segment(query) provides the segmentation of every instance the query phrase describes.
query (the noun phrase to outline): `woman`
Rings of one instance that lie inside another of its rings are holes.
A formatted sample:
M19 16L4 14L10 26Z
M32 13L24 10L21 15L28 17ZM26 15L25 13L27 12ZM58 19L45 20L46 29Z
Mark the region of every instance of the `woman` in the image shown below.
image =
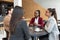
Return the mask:
M29 40L30 37L29 32L26 21L25 21L22 19L24 12L22 8L23 7L16 6L13 11L10 22L10 36L9 40Z
M34 15L34 16L31 20L29 25L32 27L34 27L34 31L38 31L35 29L39 29L39 31L41 27L42 29L43 25L44 27L43 20L40 16L40 10L35 10ZM34 37L32 37L32 40L33 40ZM40 36L39 38L41 39Z
M46 16L48 17L48 21L45 27L46 30L49 34L49 40L59 40L59 32L57 24L57 18L55 9L48 8L48 10L46 12Z
M41 17L40 16L40 10L36 10L34 13L34 16L31 20L29 25L32 26L37 26L41 28L43 27L43 21Z
M3 23L4 21L4 27L7 34L7 36L8 37L4 38L4 40L8 40L9 32L9 24L11 17L12 11L13 13L13 8L11 7L9 7L7 12L8 12L6 16L5 17Z

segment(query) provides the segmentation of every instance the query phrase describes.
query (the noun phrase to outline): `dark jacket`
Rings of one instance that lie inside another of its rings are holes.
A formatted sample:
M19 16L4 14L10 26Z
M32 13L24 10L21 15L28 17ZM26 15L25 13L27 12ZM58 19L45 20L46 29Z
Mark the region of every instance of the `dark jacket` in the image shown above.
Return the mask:
M29 29L28 29L26 21L22 20L21 21L17 23L15 30L15 32L16 33L12 34L11 33L10 40L29 40L30 36L29 33Z

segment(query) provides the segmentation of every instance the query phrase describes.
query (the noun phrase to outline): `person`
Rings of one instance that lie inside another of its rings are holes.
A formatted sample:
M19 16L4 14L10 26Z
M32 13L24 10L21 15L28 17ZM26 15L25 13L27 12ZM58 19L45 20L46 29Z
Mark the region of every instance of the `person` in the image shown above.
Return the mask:
M34 16L31 20L29 24L31 26L37 26L41 28L43 27L43 20L40 16L40 10L36 10L34 13Z
M44 27L44 23L42 18L40 16L40 10L35 10L34 15L34 16L31 20L29 24L30 27L33 27L33 31L36 31L36 29L40 29L39 30L43 28ZM34 37L32 35L32 40L34 40ZM40 36L39 39L41 39Z
M30 36L28 26L27 28L27 24L25 20L23 19L22 18L24 14L23 8L18 6L15 6L15 7L12 14L10 22L10 35L9 40L29 40Z
M3 21L4 23L4 27L7 34L7 37L2 40L8 40L9 32L9 24L11 17L11 15L13 11L13 7L9 7L7 11L8 14L6 15Z
M52 8L48 8L45 15L48 17L48 20L45 26L45 30L49 33L49 40L59 40L59 32L57 24L57 18L56 11L53 7L53 10Z

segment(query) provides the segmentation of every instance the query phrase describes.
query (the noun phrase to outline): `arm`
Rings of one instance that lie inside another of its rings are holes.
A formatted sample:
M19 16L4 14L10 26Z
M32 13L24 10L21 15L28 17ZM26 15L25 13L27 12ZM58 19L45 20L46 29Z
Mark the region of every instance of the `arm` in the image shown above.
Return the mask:
M25 36L24 35L25 39L25 40L29 40L30 36L28 26L27 28L27 24L24 20L22 23L23 24L22 27L23 31Z
M44 24L43 23L43 19L41 18L39 18L38 24L34 24L37 26L41 28L42 28Z
M51 32L54 26L54 20L49 20L51 21L47 24L49 25L44 26L47 27L45 29L49 34Z
M5 17L3 23L4 21L4 27L6 31L9 31L9 26L10 18L11 17L7 16Z
M41 24L38 24L34 23L34 26L41 26Z
M40 26L43 27L44 26L43 19L41 17Z

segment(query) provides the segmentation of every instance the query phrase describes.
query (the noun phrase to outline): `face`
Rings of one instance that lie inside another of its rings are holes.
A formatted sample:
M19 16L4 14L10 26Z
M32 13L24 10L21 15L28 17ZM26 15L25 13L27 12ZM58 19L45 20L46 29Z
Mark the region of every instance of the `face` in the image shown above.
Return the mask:
M34 14L35 17L38 17L39 15L38 11L35 11Z
M49 17L51 16L51 11L50 13L48 9L45 14L48 18Z
M9 12L9 14L12 14L13 10L13 8L7 12Z

